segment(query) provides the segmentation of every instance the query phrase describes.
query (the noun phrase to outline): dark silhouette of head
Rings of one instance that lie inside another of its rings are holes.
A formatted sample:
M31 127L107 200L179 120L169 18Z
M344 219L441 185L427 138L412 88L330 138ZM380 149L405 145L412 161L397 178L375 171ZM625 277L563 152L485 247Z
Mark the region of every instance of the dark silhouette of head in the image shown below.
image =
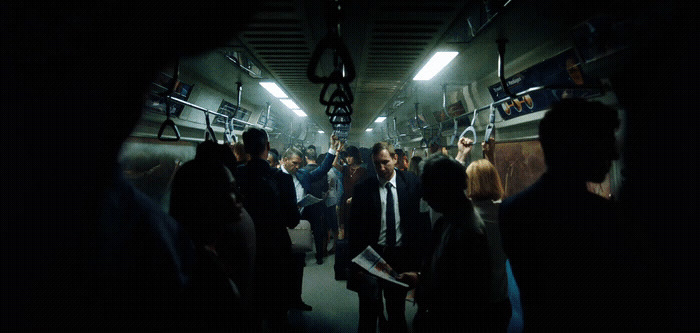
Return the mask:
M197 246L213 244L222 233L224 227L228 224L240 221L241 207L239 201L241 197L231 173L221 162L213 158L202 158L189 161L182 165L174 176L170 201L170 215L184 227Z
M235 170L237 160L230 146L226 144L219 144L210 140L206 140L197 145L195 159L202 159L222 163L233 173Z
M407 169L408 165L408 157L406 156L404 151L400 148L396 148L395 151L398 161L396 167L400 170L404 171Z
M619 158L616 145L615 130L619 125L619 121L616 110L599 102L592 102L581 99L572 98L553 103L550 110L546 113L539 125L539 138L543 150L548 172L554 174L561 175L571 180L579 182L602 182L610 167L611 161Z
M306 149L305 154L306 162L309 163L316 163L317 161L317 155L315 146L311 145Z
M267 161L269 162L271 166L276 167L280 166L279 165L279 152L275 149L270 149L270 151L268 153Z
M462 211L466 202L468 203L465 192L467 186L465 167L455 160L441 154L434 154L425 159L420 177L424 200L436 211L446 214Z
M269 150L269 140L267 132L263 129L256 128L250 127L243 132L242 137L246 153L250 154L251 158L258 158L267 159L267 153Z
M353 164L360 164L364 161L363 160L361 156L360 151L356 146L349 146L345 149L347 157L351 157L353 161L352 165ZM350 164L350 161L347 162Z

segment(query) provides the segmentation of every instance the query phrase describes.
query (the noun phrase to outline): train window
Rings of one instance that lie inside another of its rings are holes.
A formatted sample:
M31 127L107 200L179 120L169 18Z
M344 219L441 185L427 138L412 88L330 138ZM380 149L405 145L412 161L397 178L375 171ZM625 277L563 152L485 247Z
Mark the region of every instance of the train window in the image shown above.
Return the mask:
M193 85L185 83L179 80L177 82L173 82L173 77L167 73L160 72L156 78L151 84L146 98L146 102L144 106L145 110L151 112L165 114L165 95L172 86L175 86L172 96L185 101L189 98L192 91ZM170 117L179 117L185 107L183 105L175 103L171 103L169 113Z
M248 122L252 112L248 110L241 107L238 107L229 102L223 99L217 112L226 115L230 118L232 118ZM225 120L223 117L217 116L214 120L213 124L219 124L223 127L225 127ZM245 129L245 125L234 121L233 124L234 129L241 131Z
M160 72L154 81L150 83L150 88L147 94L146 102L144 106L145 110L151 112L165 114L166 104L164 98L170 88L174 85L174 88L172 96L185 101L189 98L193 85L182 82L178 80L175 83L172 76L163 72ZM169 107L169 116L174 117L179 117L185 107L183 105L175 103L171 103Z

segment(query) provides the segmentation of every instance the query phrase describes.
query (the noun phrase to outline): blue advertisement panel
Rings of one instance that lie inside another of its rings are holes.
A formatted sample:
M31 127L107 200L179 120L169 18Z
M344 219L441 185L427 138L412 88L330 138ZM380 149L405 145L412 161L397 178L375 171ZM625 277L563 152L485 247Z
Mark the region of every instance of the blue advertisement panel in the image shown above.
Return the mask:
M594 83L592 79L582 72L579 59L574 49L570 49L557 55L506 79L509 90L515 94L534 87L545 86L555 86L563 88L554 90L550 89L540 90L500 103L495 106L502 118L506 120L527 114L547 109L551 103L567 97L589 97L599 93L595 90L567 89ZM494 102L508 97L500 83L489 86L489 91Z

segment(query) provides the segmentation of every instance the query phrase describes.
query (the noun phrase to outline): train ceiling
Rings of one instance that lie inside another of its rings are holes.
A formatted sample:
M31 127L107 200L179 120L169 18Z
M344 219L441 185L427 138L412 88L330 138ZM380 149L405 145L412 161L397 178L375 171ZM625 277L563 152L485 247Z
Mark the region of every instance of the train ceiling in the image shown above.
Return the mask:
M378 115L396 116L401 127L415 115L415 103L419 103L419 109L429 120L428 113L442 108L442 86L446 84L449 90L458 90L465 85L492 75L494 83L498 56L496 40L500 37L508 38L506 60L515 59L548 41L565 40L567 31L590 15L590 8L569 3L550 8L548 4L524 1L446 1L342 1L339 33L355 64L357 76L350 85L354 97L351 135L358 135L373 124ZM262 108L268 102L273 102L273 110L293 118L293 114L257 84L261 81L275 80L307 114L313 128L321 129L329 133L332 129L319 98L323 84L310 83L306 73L312 53L320 41L328 32L327 24L332 20L323 9L327 0L267 1L248 26L227 45L205 56L206 62L190 62L190 66L217 86L236 94L236 81L243 82L243 99ZM431 81L412 81L413 77L435 51L460 51L458 57ZM227 70L231 65L230 52L238 52L250 58L254 73ZM333 70L332 65L320 63L318 71L327 75Z

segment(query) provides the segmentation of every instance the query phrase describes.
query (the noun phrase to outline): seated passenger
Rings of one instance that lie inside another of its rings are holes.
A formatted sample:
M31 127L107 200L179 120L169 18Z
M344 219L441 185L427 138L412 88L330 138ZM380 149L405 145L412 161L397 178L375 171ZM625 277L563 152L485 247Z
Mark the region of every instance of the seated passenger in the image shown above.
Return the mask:
M241 326L246 317L241 315L242 308L240 291L232 278L232 268L221 260L218 254L217 245L224 235L227 226L240 221L241 205L237 200L240 196L230 171L221 163L206 159L195 159L184 164L178 169L173 180L170 207L170 213L184 228L194 242L196 250L196 263L188 289L186 300L188 303L183 314L189 326L184 328L207 331L214 330L233 330Z
M489 303L490 272L488 243L481 219L475 212L464 191L466 187L466 176L464 166L453 159L441 154L434 154L425 160L421 177L424 199L431 207L443 215L437 220L432 232L428 250L425 254L421 272L410 272L399 275L399 280L406 282L411 286L417 286L415 299L419 307L413 322L414 332L483 331L490 327L490 318L486 316Z

